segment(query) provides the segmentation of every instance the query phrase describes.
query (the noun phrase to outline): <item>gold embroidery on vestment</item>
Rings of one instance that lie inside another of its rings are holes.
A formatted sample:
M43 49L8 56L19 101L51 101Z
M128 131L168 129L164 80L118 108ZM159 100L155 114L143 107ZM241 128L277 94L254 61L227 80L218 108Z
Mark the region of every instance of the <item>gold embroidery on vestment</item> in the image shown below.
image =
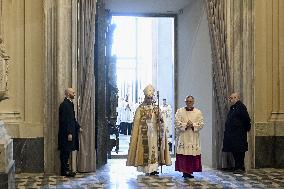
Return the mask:
M149 157L149 151L148 134L148 126L146 122L147 120L151 120L154 112L155 115L157 115L158 111L157 107L151 108L148 109L147 106L141 106L140 112L141 118L140 125L141 123L141 130L143 150L143 165L148 165ZM152 151L151 161L150 159L150 161L155 163L157 161L155 155L155 151Z

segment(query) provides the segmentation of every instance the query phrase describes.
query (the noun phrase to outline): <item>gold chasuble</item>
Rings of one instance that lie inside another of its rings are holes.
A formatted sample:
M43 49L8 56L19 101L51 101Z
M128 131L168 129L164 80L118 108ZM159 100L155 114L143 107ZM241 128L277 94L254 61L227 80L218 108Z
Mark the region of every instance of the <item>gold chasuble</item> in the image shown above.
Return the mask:
M130 141L127 161L126 164L128 166L133 166L137 167L138 171L146 173L150 173L158 170L158 165L171 165L171 161L167 139L166 129L164 128L164 124L159 121L158 110L158 106L152 104L148 105L143 103L137 109L135 113L132 134ZM158 149L158 143L160 137L161 143L160 152Z

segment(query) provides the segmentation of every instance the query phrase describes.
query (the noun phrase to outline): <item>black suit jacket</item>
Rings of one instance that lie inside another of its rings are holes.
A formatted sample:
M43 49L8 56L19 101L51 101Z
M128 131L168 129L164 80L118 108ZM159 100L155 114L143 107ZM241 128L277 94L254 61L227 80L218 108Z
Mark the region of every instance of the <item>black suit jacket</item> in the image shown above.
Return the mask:
M58 142L58 149L64 151L70 151L79 150L79 136L78 138L80 126L77 122L75 116L74 106L73 102L72 102L66 98L65 98L63 102L60 104L59 111L59 123ZM71 134L72 136L72 141L68 141L68 135Z
M237 101L234 105L232 105L226 119L224 135L223 144L223 151L226 152L244 152L248 150L247 136L247 132L250 131L251 125L251 121L246 107L241 101Z

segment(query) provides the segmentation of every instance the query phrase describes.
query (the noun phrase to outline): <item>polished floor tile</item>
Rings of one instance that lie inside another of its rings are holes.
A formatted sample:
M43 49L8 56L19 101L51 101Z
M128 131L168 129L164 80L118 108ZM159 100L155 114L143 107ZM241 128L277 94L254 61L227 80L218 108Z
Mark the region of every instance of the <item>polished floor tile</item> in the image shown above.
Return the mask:
M259 169L251 170L244 174L233 174L233 173L210 169L205 167L201 173L194 173L194 179L183 179L181 173L174 171L174 165L167 167L163 165L162 172L157 176L148 176L136 171L136 168L125 166L126 159L110 159L108 164L99 169L94 173L86 173L84 174L78 173L75 178L69 178L60 176L44 174L16 174L16 184L17 188L52 188L61 189L74 188L78 189L93 188L119 188L123 189L132 188L204 188L212 189L221 188L284 188L284 169Z

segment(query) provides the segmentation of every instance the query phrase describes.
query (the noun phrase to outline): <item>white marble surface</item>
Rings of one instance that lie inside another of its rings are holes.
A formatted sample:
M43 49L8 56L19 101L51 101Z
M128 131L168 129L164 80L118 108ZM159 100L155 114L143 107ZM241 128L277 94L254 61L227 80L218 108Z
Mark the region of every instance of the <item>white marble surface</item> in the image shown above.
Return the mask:
M11 163L12 161L13 163L13 141L7 133L7 132L5 128L4 124L1 120L0 122L0 172L7 172L7 170L9 170Z

